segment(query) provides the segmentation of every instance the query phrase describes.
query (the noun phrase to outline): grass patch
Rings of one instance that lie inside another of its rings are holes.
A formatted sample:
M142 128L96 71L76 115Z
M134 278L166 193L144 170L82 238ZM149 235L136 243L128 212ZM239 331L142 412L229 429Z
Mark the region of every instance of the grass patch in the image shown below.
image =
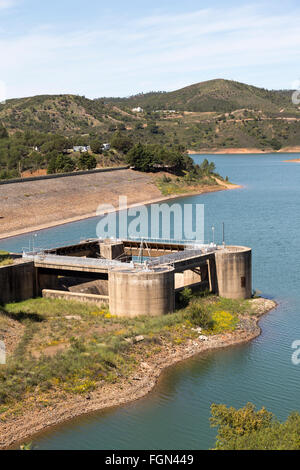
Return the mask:
M10 256L10 253L6 251L0 250L0 267L9 265L13 264L13 260Z
M213 186L218 186L218 184L214 178L209 176L201 178L191 178L188 174L181 177L172 178L165 175L163 177L156 179L156 184L159 189L164 196L179 194L185 194L183 193L193 192L198 189L200 190L202 187Z
M182 307L172 314L156 317L118 318L111 315L106 307L100 308L94 305L57 299L36 299L6 305L2 318L7 316L24 324L23 335L5 367L0 369L0 406L2 411L8 406L17 406L18 402L28 400L30 396L43 396L43 403L56 394L84 394L90 392L105 382L116 382L122 377L128 377L142 360L160 351L161 345L167 343L175 345L197 337L194 326L200 326L209 334L216 334L225 331L233 331L238 323L238 314L248 313L251 305L246 301L233 301L212 296L193 296L187 289L182 296ZM136 336L143 336L145 341L135 344Z

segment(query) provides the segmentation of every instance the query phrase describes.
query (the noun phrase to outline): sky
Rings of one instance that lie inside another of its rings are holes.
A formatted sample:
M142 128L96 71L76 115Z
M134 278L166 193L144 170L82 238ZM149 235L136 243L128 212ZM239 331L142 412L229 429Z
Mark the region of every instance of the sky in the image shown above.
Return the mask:
M300 53L300 0L269 1L217 0L126 0L0 0L0 99L45 94L69 93L83 95L91 98L107 96L129 96L136 93L161 90L170 91L195 83L216 78L230 79L270 89L285 89L294 87L300 77L299 63Z

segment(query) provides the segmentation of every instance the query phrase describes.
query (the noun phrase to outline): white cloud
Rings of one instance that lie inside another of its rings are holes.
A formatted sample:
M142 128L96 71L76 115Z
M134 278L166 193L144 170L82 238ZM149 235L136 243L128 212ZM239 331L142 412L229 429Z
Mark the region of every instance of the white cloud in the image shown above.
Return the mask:
M82 29L59 32L53 27L41 24L38 28L14 37L0 34L0 77L8 83L9 94L16 95L66 91L98 96L115 94L120 95L150 89L171 89L173 84L184 83L188 84L208 76L220 78L230 72L233 78L240 68L251 71L264 69L266 74L272 66L281 70L287 63L290 67L295 66L296 79L298 75L296 68L299 60L300 42L299 28L300 18L300 10L282 14L269 13L257 6L216 9L211 8L183 14L155 16L126 21L101 24L97 27L91 23L88 30ZM8 0L0 0L0 7L6 3L13 3Z
M0 10L5 9L7 9L13 7L15 4L15 0L0 0Z

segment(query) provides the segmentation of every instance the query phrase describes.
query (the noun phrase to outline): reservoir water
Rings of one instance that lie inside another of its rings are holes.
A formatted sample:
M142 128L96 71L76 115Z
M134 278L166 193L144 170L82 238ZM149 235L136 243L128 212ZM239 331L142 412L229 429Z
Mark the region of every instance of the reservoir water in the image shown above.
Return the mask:
M211 238L211 226L216 226L216 238L220 241L223 221L226 227L226 241L231 244L244 245L253 247L253 285L265 296L276 299L279 307L261 320L262 335L249 344L206 354L177 365L165 371L158 385L150 395L132 404L83 417L42 434L34 439L35 448L42 449L205 449L214 446L215 432L209 425L210 407L211 403L223 403L237 407L243 406L250 401L259 407L264 406L283 420L293 410L300 410L300 366L293 365L291 358L293 351L291 346L300 336L300 164L282 162L291 155L220 155L208 156L209 160L215 162L219 173L242 185L241 189L208 194L177 201L181 203L191 201L205 204L206 239ZM96 218L38 232L35 243L39 246L47 247L95 236ZM0 248L18 251L29 244L33 237L27 235L0 242ZM204 156L195 156L195 160L201 162Z

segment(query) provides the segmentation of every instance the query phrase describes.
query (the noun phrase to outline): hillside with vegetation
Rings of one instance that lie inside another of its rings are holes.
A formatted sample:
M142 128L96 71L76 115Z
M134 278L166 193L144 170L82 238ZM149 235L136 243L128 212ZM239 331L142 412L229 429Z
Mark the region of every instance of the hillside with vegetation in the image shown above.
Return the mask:
M297 111L293 105L291 98L292 91L272 91L233 81L217 79L195 84L173 92L152 92L145 94L140 94L127 98L114 98L109 101L123 107L133 107L140 106L148 111L163 110L172 110L198 112L216 112L221 113L234 111L238 109L245 108L257 111L261 111L270 115L276 115L283 112L294 116Z
M47 95L9 100L5 103L0 104L0 178L19 177L25 172L35 172L41 170L50 173L92 168L96 166L108 166L124 164L128 151L138 143L148 146L160 146L176 152L177 147L201 152L237 148L254 148L264 151L276 151L283 148L300 146L300 109L291 102L292 91L271 91L227 80L214 80L190 86L174 92L156 92L138 95L128 98L104 98L92 100L85 97L72 95ZM83 156L72 151L74 146L90 146L89 156ZM102 151L102 143L111 143L111 150ZM141 112L133 111L136 107L141 107Z

